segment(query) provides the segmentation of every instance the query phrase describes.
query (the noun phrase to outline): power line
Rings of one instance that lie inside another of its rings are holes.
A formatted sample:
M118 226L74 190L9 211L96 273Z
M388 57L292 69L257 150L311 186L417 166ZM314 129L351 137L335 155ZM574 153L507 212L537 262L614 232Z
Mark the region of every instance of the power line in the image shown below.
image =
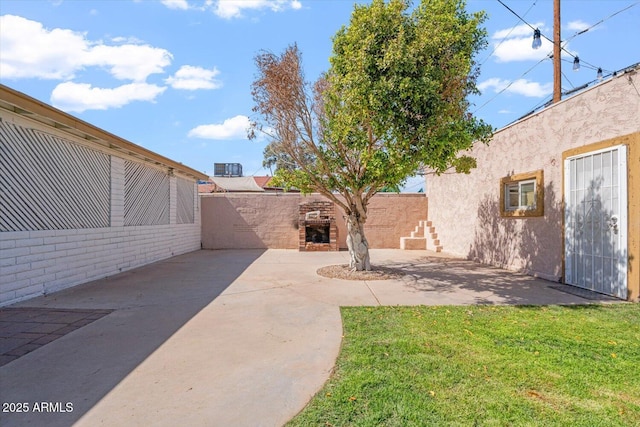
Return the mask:
M517 81L521 79L525 76L541 63L547 59L549 58L545 57L526 71L519 77L517 79L513 80L506 86L498 92L490 99L487 101L482 105L475 110L472 114L474 114L496 98L498 96L504 92Z
M543 100L539 102L528 112L512 122L511 123L518 121L532 114L538 110L541 106L545 106L545 107L551 103L551 96L546 96ZM612 72L602 77L607 78L613 76L619 76L633 70L637 69L640 65L640 63L637 63L617 71ZM567 91L563 91L562 95L569 95L573 93L587 88L600 80L599 77L580 86ZM640 92L631 78L629 76L629 83L632 84L638 95L640 97Z
M514 25L499 43L497 43L492 51L479 65L483 65L497 50L508 38L515 29L517 27ZM524 14L525 17L536 4L538 0L535 0L529 8Z
M500 0L497 0L499 3L507 9L524 23L528 26L533 30L535 30L535 28L521 17L514 11L508 6ZM545 38L547 37L543 35ZM550 41L552 40L547 39Z
M254 173L249 176L256 176L256 173L262 169L265 169L264 166L260 166Z
M565 43L567 43L572 40L579 35L583 34L585 33L609 19L639 4L640 2L635 2L624 8L612 14L607 17L602 19L596 23L587 28L575 33L575 34L566 40Z
M639 4L640 2L636 2L604 18L587 28L578 32L564 42L559 41L561 49L574 59L579 57L563 47L570 41L579 35L583 34L613 17ZM491 102L498 96L503 93L517 81L521 79L546 59L553 58L553 52L549 52L546 57L542 59L519 77L511 82L473 112L474 114ZM497 0L499 3L530 28L535 31L536 29L517 13L501 0ZM588 68L595 70L601 70L606 73L613 74L610 70L603 69L581 59L579 59L580 65L584 64ZM493 50L489 57L496 51L500 44L502 44L515 28L514 26L508 33ZM574 86L563 72L562 75L573 89ZM528 14L532 7L536 5L537 0L528 8L524 15ZM539 34L553 44L555 42L542 33ZM559 59L566 62L571 62L561 58ZM482 63L486 62L487 58Z
M572 40L579 35L583 34L600 24L613 17L635 6L640 3L640 2L635 2L624 8L612 14L607 17L602 19L595 24L587 28L576 33L568 39L564 41L559 41L562 50L572 57L574 58L578 57L563 47L571 40ZM501 0L497 0L498 2L513 14L521 21L535 31L536 29L523 18ZM540 32L540 35L553 44L555 42L544 34L545 33ZM581 64L583 62L588 65L595 69L599 68L592 65L580 59ZM528 13L531 8L526 12Z

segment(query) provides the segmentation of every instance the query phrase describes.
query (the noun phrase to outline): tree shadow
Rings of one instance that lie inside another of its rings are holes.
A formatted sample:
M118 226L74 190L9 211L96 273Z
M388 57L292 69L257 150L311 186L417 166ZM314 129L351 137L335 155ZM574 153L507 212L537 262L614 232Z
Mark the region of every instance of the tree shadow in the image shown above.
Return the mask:
M486 195L479 203L477 211L477 226L474 231L474 237L467 256L468 259L485 264L501 267L506 267L512 265L514 261L519 254L519 250L517 239L519 232L517 220L501 218L500 211L499 201Z
M481 263L509 269L554 282L564 282L597 292L626 298L626 293L616 287L615 269L611 265L621 259L621 269L626 269L628 253L625 249L615 249L612 220L614 216L610 201L610 185L599 177L589 180L584 187L589 190L576 191L573 197L571 211L566 211L551 182L544 187L544 215L539 217L503 217L500 213L500 202L498 198L485 196L478 205L476 227L467 258ZM567 267L563 270L565 243L564 237L569 241L569 251L565 260ZM577 269L575 265L578 261L582 267ZM567 271L570 277L564 276Z
M544 216L521 220L521 227L516 238L518 242L517 249L517 255L521 262L520 270L525 273L539 276L552 281L559 282L563 279L562 260L564 248L562 239L563 233L563 207L551 183L544 187ZM509 217L504 220L514 220Z
M613 182L605 173L587 182L583 189L578 188L569 195L565 212L565 243L567 250L565 257L565 282L598 292L617 296L626 300L628 277L624 277L631 262L628 251L621 239L626 238L627 230L626 215L615 206L618 202L618 182Z
M537 305L589 303L619 301L611 297L590 291L572 292L573 287L552 282L531 276L514 272L468 260L456 258L430 257L424 257L411 262L386 264L390 267L401 270L406 274L402 280L404 285L416 293L432 293L439 294L435 301L451 300L451 303Z

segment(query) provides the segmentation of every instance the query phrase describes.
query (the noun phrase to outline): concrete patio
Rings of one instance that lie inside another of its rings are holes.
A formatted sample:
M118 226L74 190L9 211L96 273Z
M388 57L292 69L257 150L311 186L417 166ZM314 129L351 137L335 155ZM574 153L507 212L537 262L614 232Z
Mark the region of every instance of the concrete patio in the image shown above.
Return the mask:
M342 331L339 307L369 305L530 304L580 304L618 301L609 297L424 251L371 250L373 264L405 268L407 276L400 280L368 281L347 281L324 278L314 273L320 266L348 263L347 252L304 253L288 250L223 250L194 252L40 298L33 299L0 310L0 337L7 355L0 369L0 386L3 402L26 402L31 410L37 402L59 403L56 412L0 413L2 427L32 425L63 426L165 426L280 426L297 413L328 378L340 348Z

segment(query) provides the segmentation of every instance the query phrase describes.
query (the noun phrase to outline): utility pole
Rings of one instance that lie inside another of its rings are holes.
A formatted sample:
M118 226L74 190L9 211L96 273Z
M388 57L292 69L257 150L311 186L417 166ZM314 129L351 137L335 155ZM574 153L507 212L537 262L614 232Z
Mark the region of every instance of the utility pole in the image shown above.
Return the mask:
M560 5L560 0L554 0L554 38L553 42L554 46L553 54L554 72L554 76L553 103L559 102L561 99L562 88L561 90L561 28Z

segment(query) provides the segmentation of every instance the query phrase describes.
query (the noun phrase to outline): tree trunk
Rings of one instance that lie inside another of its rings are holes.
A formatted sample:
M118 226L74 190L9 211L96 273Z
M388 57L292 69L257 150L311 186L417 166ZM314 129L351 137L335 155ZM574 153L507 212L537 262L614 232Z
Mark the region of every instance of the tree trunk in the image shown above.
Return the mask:
M347 218L347 228L348 234L346 240L350 255L350 268L354 271L372 270L371 269L368 243L364 234L363 223L360 217L356 212L352 212Z

